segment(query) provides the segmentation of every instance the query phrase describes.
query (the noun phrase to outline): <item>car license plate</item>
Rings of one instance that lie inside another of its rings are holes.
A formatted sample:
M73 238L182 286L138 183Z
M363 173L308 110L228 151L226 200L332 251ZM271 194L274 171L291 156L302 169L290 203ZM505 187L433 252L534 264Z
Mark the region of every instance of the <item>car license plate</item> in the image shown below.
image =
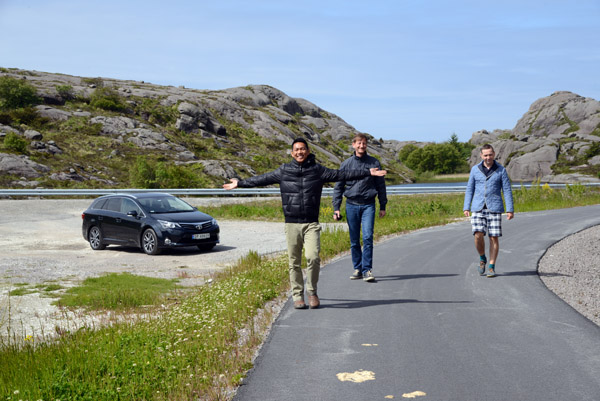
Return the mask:
M200 233L198 234L194 234L192 235L192 239L205 239L210 238L210 233Z

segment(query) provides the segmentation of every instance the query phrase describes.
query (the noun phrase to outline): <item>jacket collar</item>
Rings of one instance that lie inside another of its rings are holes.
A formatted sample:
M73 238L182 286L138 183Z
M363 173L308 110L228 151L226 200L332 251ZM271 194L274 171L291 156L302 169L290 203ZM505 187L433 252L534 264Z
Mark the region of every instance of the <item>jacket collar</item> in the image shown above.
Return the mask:
M366 151L365 154L361 157L357 156L356 153L357 152L354 152L353 155L354 158L358 160L365 160L367 158L368 154Z
M294 159L292 159L292 165L299 167L308 167L312 165L316 164L316 160L315 155L311 153L305 160L303 163L299 163Z
M486 176L486 178L490 176L497 170L498 166L498 165L495 160L494 160L493 164L490 169L486 172L484 167L484 163L482 160L479 164L478 167L481 172Z

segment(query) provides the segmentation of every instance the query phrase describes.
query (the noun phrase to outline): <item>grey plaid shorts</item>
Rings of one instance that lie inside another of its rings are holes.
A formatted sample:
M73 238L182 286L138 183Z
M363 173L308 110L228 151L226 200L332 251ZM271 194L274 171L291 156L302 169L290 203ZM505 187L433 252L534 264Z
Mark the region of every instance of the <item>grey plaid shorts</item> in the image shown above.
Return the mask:
M502 213L496 213L490 212L487 208L479 212L472 212L471 218L472 231L474 235L477 232L483 232L485 236L486 231L490 237L502 237L502 226L501 228Z

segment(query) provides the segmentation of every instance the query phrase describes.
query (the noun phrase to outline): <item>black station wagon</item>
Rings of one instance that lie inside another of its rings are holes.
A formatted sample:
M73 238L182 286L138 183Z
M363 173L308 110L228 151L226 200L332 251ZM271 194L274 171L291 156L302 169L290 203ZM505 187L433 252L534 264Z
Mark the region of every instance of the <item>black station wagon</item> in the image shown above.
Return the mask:
M82 213L82 232L84 239L88 241L92 249L101 250L110 244L140 247L146 254L155 255L165 248L197 246L200 250L209 251L219 242L220 229L215 219L176 197L165 193L144 193L128 194L124 193L103 196L94 200L88 209Z

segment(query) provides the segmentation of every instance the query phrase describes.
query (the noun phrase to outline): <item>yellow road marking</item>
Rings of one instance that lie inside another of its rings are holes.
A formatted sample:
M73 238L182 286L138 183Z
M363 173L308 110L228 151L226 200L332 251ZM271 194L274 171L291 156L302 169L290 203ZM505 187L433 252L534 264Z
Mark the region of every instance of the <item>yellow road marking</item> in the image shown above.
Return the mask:
M426 393L421 391L415 391L411 393L405 393L401 396L404 398L415 398L419 396L426 396Z
M359 370L352 373L347 372L339 373L335 376L341 381L348 381L357 383L361 383L370 380L375 380L375 373L371 371Z

